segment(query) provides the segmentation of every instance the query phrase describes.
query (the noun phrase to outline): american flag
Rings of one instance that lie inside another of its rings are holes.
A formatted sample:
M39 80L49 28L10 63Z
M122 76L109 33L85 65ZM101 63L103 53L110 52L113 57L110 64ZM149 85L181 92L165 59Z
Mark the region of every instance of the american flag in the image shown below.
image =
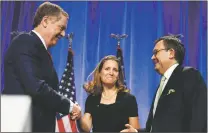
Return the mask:
M117 47L117 57L120 61L122 70L123 71L124 85L126 85L126 81L125 74L124 66L123 55L122 50L119 44Z
M76 92L74 80L74 71L73 56L73 52L71 48L69 48L68 53L67 65L66 66L59 85L58 93L63 95L68 98L75 103L76 103ZM56 119L56 132L78 132L78 130L76 125L76 121L71 120L70 118L70 114L66 115L65 115L58 113L57 112Z

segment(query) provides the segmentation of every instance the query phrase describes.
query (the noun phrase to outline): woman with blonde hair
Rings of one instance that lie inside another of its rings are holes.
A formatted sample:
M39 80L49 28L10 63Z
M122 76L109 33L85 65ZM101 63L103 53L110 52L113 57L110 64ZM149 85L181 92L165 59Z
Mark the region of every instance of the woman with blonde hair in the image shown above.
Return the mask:
M81 127L83 131L88 132L92 131L95 132L119 132L125 129L125 124L129 124L137 130L140 126L138 120L138 111L137 104L135 96L131 95L128 90L124 84L123 74L120 63L116 56L110 55L103 58L92 73L89 75L93 75L92 80L84 84L83 86L86 91L89 95L86 100L85 107L85 112L80 121Z

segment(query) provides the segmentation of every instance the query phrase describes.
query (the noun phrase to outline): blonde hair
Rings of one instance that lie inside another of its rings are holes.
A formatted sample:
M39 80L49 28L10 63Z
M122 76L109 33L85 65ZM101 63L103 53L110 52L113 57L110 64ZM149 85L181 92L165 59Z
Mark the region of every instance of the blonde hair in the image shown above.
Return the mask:
M94 70L92 72L88 77L87 79L91 76L93 75L92 80L84 84L83 87L87 93L94 94L94 95L101 94L103 90L102 84L99 73L100 73L103 67L104 63L108 60L112 60L117 62L119 71L118 79L115 84L115 85L118 90L119 93L119 91L122 92L129 92L129 88L128 90L127 88L124 84L124 75L122 70L121 67L120 61L116 56L112 55L107 55L109 56L106 56L102 59L101 60Z

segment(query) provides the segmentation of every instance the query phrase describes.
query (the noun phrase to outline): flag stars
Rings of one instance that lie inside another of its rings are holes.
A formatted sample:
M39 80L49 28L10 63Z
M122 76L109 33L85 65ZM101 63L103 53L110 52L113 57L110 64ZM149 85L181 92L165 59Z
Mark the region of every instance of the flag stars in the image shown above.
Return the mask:
M66 94L63 96L68 97L68 95Z
M73 101L76 100L76 93L75 89L76 89L74 82L74 74L75 76L74 72L73 59L69 59L68 57L68 60L66 64L66 67L64 69L64 73L62 75L62 79L60 80L59 89L59 94L63 95L63 96L68 98Z

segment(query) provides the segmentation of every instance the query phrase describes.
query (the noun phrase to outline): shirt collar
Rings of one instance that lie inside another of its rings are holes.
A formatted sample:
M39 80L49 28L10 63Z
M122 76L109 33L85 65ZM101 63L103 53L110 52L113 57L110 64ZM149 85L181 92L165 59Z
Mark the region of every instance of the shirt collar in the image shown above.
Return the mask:
M169 79L175 69L179 64L177 63L171 66L171 67L167 69L163 76L165 76L166 79Z
M34 30L31 30L39 37L43 44L47 51L47 47L46 44L44 40L39 33Z

